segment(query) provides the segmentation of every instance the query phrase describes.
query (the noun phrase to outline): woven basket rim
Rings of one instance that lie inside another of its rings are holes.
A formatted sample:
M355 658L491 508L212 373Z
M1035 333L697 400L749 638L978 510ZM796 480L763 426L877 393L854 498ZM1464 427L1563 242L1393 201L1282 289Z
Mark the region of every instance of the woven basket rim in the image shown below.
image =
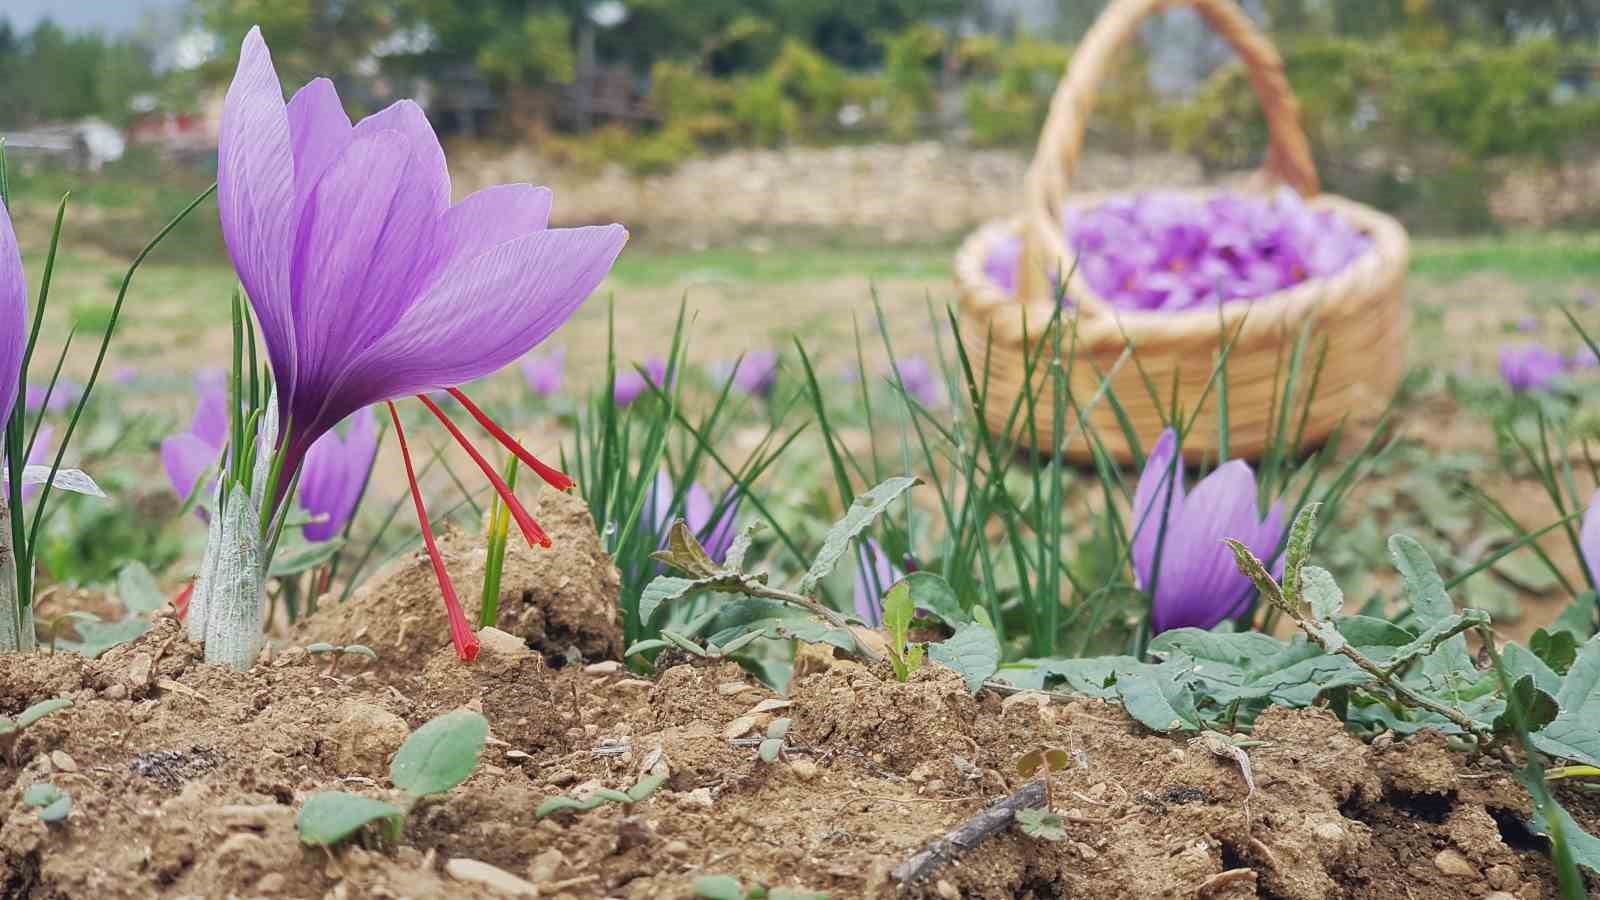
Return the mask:
M1384 212L1347 198L1325 193L1302 199L1313 209L1328 209L1370 237L1373 246L1333 276L1306 280L1288 289L1249 300L1232 300L1219 306L1179 312L1144 310L1117 310L1113 316L1084 315L1079 322L1080 337L1140 339L1142 345L1189 339L1201 331L1216 340L1247 317L1246 332L1267 328L1276 331L1345 300L1364 296L1373 285L1385 284L1404 275L1409 264L1409 238L1402 224ZM955 268L963 313L998 326L1012 324L999 336L1020 340L1024 333L1041 334L1056 310L1053 301L1029 303L1003 290L988 278L983 266L996 243L1008 236L1021 234L1026 219L1020 214L983 224L965 239L956 253ZM1203 196L1240 191L1221 187L1199 187L1075 194L1066 205L1073 208L1093 207L1116 197L1155 192ZM1079 277L1068 278L1065 296L1082 310L1085 298L1110 306Z

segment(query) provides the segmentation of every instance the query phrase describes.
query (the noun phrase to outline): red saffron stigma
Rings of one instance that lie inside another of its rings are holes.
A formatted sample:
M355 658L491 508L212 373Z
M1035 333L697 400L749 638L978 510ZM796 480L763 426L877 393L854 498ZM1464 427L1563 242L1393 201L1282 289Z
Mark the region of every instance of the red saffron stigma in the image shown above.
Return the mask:
M181 621L185 619L187 614L194 587L194 579L190 579L172 601L177 613L177 617Z
M452 639L459 658L465 662L473 662L480 649L479 640L468 623L456 594L450 581L434 539L416 479L404 432L393 403L386 402L393 421L420 527L429 558L442 591Z
M512 514L530 545L537 544L548 549L552 545L549 537L537 524L502 478L450 419L426 395L418 394L417 398L446 428L455 440L461 445L491 483Z
M569 476L543 463L492 420L480 409L458 388L448 388L448 393L460 403L479 424L551 486L560 491L570 490L575 484Z

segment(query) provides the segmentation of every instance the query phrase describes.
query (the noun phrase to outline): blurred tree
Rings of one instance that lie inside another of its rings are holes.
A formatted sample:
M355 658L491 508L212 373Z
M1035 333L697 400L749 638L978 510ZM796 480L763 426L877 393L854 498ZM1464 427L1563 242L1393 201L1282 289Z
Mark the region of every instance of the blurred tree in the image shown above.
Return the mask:
M0 22L0 85L7 86L0 93L0 127L20 127L39 123L97 116L121 125L131 116L130 99L137 94L156 89L160 81L151 50L133 41L109 38L94 32L70 34L47 19L37 24L31 32L22 36L6 22ZM18 85L27 85L27 90L13 89Z
M402 0L213 0L192 0L203 24L220 36L225 53L208 65L208 74L218 80L226 80L233 72L241 40L251 26L259 25L271 48L275 67L285 84L299 85L317 76L330 76L339 82L342 91L355 80L348 77L363 69L371 75L372 49L395 31L397 16L395 5ZM358 98L344 96L347 106Z

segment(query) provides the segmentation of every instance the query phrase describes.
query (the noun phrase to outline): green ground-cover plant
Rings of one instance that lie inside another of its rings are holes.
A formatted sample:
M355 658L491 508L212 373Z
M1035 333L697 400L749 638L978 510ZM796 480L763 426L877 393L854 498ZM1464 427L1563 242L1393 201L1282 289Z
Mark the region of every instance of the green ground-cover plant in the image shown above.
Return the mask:
M26 729L44 717L72 706L71 698L53 698L32 705L14 717L0 716L0 755L14 764L13 754L18 741Z
M399 795L394 802L342 792L318 792L307 797L296 819L301 842L317 845L341 844L372 823L383 822L385 838L398 841L407 815L424 799L445 793L468 779L476 768L488 737L489 724L481 714L466 710L458 710L433 719L416 730L400 747L390 765L390 779Z

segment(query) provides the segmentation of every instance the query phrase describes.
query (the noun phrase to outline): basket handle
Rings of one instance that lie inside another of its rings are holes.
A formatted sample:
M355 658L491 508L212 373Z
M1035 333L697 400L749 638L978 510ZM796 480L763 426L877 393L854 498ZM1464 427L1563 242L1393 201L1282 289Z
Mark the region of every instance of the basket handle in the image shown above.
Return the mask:
M1116 54L1147 16L1175 5L1192 6L1215 32L1224 38L1245 63L1252 88L1264 112L1269 131L1269 146L1259 176L1270 183L1284 183L1308 197L1318 193L1318 179L1307 138L1299 123L1299 104L1284 73L1282 60L1270 41L1260 32L1234 0L1113 0L1083 39L1053 97L1037 150L1026 176L1024 243L1018 274L1018 296L1030 304L1053 298L1055 291L1046 275L1064 268L1063 261L1070 259L1059 218L1081 151L1087 121L1101 83L1108 74ZM1088 297L1084 313L1110 313Z

